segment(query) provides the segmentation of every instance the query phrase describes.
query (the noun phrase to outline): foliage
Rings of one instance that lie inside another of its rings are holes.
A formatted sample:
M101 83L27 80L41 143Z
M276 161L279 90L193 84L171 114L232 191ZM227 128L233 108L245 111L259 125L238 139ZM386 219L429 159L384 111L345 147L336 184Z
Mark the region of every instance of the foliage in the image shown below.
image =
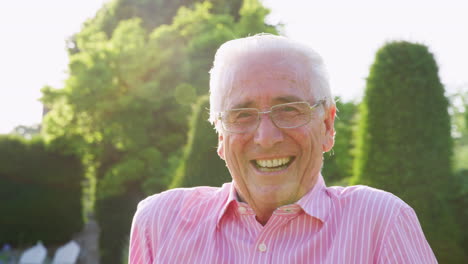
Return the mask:
M152 31L156 28L164 24L171 24L171 23L179 8L182 6L193 8L195 4L203 2L205 0L173 0L169 1L165 0L114 0L105 4L97 13L94 18L86 21L81 32L71 37L69 41L69 54L79 53L81 49L77 43L77 39L85 37L85 35L91 36L95 33L102 32L108 37L111 37L121 21L137 18L141 19L143 28L148 32ZM212 13L217 14L227 14L235 18L235 20L239 19L239 13L243 0L210 0L213 6Z
M202 96L194 106L193 114L190 123L190 128L188 134L188 141L185 147L185 151L175 175L174 179L169 188L182 187L207 186L221 186L224 182L229 182L231 178L224 161L218 155L216 149L218 140L216 132L212 126L207 120L209 114L207 110L209 106L209 100L208 96Z
M27 141L18 137L8 136L0 136L0 201L0 210L1 214L0 221L0 244L9 243L15 246L23 246L33 244L40 240L47 244L54 244L63 243L71 239L73 235L81 230L83 223L81 200L81 182L83 178L83 170L80 160L75 156L62 153L53 142L47 146L41 138Z
M454 168L456 171L466 169L468 169L468 92L463 92L461 88L460 91L450 96L450 110L452 119L452 135L454 139Z
M336 129L335 143L333 149L328 153L324 153L324 165L322 171L322 173L328 185L344 185L352 175L353 157L353 151L355 143L354 140L354 131L358 108L357 104L350 102L341 102L339 97L336 100L336 105L338 110L337 117L335 121L335 131Z
M457 195L456 202L456 214L459 226L465 226L468 221L468 169L464 169L456 172L456 177L457 183L460 187ZM468 252L468 229L462 227L461 232L462 239L461 240L461 245L464 252Z
M121 262L120 263L124 264L128 264L129 258L129 251L130 237L127 237L126 242L123 247L122 252Z
M187 120L191 109L189 105L195 102L196 97L208 93L208 74L215 51L220 44L236 36L243 36L253 33L246 26L257 28L265 27L260 31L270 32L275 31L273 27L265 26L257 14L265 14L266 10L255 5L253 11L243 7L242 13L247 18L241 17L237 24L230 15L214 15L209 12L210 3L198 4L194 10L181 7L172 25L163 25L157 28L150 34L146 34L139 19L122 21L108 40L103 32L76 39L81 52L70 56L70 76L63 90L55 90L48 87L43 89L43 101L51 110L46 117L44 128L48 140L60 136L68 138L71 149L94 160L101 186L99 195L103 197L115 195L124 192L125 182L133 180L144 182L155 177L162 178L171 176L166 168L170 167L169 158L175 155L184 144L188 127ZM156 186L151 192L159 191L165 186ZM160 180L159 185L163 184L166 180Z
M455 158L454 165L457 186L460 186L455 199L456 203L456 215L460 226L464 226L468 221L468 143L468 92L463 92L461 88L460 91L450 96L452 123L452 130L453 130ZM465 228L461 230L462 242L462 247L465 252L468 252L468 230Z
M360 119L357 143L357 155L353 183L367 184L394 193L414 208L418 215L424 231L440 263L463 263L463 253L458 245L459 237L451 206L448 201L454 199L454 177L451 172L451 163L452 145L450 131L450 120L447 110L448 102L444 95L444 89L439 79L437 65L432 55L425 46L406 42L392 42L387 44L377 52L375 61L371 68L363 102L360 109Z
M134 189L139 187L136 182L131 184L126 192L117 196L100 199L96 205L97 218L101 224L100 225L100 247L101 263L120 263L125 248L128 248L128 240L132 217L131 217L135 212L136 204L142 199L138 192Z

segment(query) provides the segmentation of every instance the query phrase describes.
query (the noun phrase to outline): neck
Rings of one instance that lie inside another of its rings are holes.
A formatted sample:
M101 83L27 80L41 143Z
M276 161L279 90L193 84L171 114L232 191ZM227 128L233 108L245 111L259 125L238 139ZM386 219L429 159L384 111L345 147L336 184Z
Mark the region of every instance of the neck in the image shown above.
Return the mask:
M263 226L265 226L268 221L271 217L274 211L278 208L284 205L290 204L296 202L294 201L287 202L281 203L271 203L265 204L258 201L259 200L255 201L252 199L246 199L241 196L243 195L238 194L238 200L242 202L244 202L250 205L250 206L254 211L256 216L256 220Z
M268 221L271 217L273 213L273 212L276 208L272 209L266 210L265 211L261 211L254 209L254 210L256 214L256 218L257 222L258 222L263 226L265 226Z

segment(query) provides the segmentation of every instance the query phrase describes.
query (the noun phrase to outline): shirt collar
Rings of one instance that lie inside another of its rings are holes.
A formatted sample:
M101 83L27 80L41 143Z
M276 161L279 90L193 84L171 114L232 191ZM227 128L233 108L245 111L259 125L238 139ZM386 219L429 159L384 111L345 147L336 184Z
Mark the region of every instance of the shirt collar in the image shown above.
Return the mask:
M327 220L329 212L331 205L331 200L326 190L326 186L323 177L320 173L316 183L312 189L308 192L298 201L295 204L299 205L304 211L307 214L318 219L323 222ZM226 213L230 205L234 202L238 202L237 197L237 192L235 188L233 183L231 183L225 187L229 187L229 192L228 196L223 205L217 217L217 221L216 222L218 226L221 219Z
M309 215L318 219L324 222L327 220L330 211L331 203L331 199L327 192L326 186L323 177L320 173L316 183L313 188L296 203Z
M229 191L227 199L224 203L217 217L217 219L216 223L218 227L219 223L221 219L225 214L231 203L235 202L236 201L237 203L237 193L235 189L234 185L232 182L228 185L225 186L230 189L229 190Z

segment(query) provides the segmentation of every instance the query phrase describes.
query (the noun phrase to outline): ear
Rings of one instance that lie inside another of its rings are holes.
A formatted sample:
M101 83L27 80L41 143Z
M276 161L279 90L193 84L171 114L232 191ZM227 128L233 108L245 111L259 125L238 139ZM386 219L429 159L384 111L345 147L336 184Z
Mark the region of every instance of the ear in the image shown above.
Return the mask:
M220 131L218 137L218 143L217 152L220 158L224 160L225 160L224 151L224 142L223 135Z
M333 105L326 111L325 116L326 114L324 121L323 120L325 127L325 132L322 143L322 147L324 152L327 152L331 150L334 144L335 129L334 128L334 122L336 114L336 106Z

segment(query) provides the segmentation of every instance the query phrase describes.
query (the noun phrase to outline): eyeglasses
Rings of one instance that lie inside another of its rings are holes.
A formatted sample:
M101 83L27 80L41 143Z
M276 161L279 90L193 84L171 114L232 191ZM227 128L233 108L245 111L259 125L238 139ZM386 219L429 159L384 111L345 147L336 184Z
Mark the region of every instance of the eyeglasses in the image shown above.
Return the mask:
M218 120L220 120L224 130L233 133L247 133L255 130L258 128L260 119L260 114L269 114L270 117L275 126L279 128L296 128L307 124L312 120L313 110L325 102L325 100L321 100L312 106L307 102L295 102L275 105L271 107L270 111L260 111L255 108L241 108L229 110L219 113Z

